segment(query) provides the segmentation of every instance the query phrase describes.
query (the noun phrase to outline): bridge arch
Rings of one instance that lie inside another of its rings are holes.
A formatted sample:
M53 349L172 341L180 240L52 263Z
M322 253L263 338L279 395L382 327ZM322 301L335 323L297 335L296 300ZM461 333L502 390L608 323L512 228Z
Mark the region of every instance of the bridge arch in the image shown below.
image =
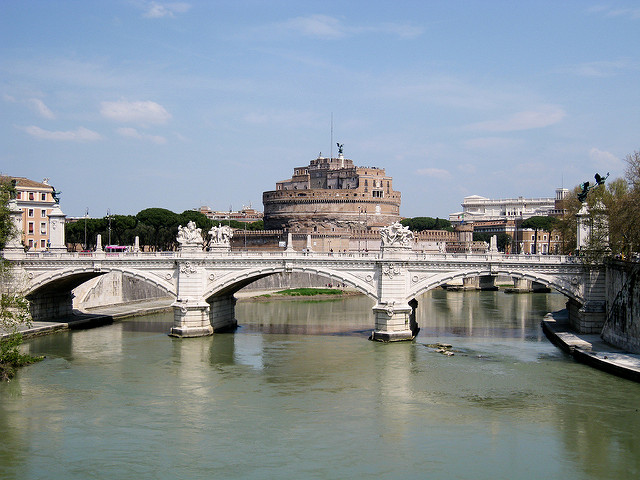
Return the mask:
M410 288L408 299L414 298L428 291L443 285L453 280L476 277L501 275L536 282L556 290L567 297L581 304L584 301L578 287L578 278L574 276L554 275L544 274L529 270L490 268L485 269L474 268L468 269L439 273L417 283Z
M231 273L223 277L211 287L206 290L203 296L203 300L207 301L214 297L224 296L233 294L242 288L261 278L280 273L311 273L335 282L343 283L353 288L375 300L377 299L377 293L375 285L367 282L350 273L345 272L332 269L312 266L265 266L258 268L251 268Z
M148 272L137 269L133 269L115 265L103 266L99 269L84 267L78 267L58 270L40 275L28 282L27 287L23 294L28 297L33 296L39 291L52 289L61 290L72 290L83 283L93 278L113 272L118 272L149 283L164 291L171 296L176 296L176 288L174 284Z
M27 281L23 293L30 303L30 311L33 319L39 319L54 320L67 318L73 314L73 299L72 290L91 279L112 272L118 272L151 284L170 295L176 297L176 287L169 281L147 272L115 265L110 265L98 269L93 267L79 266L71 268L57 269L53 271L41 274L31 279L27 273ZM171 279L176 275L171 274Z

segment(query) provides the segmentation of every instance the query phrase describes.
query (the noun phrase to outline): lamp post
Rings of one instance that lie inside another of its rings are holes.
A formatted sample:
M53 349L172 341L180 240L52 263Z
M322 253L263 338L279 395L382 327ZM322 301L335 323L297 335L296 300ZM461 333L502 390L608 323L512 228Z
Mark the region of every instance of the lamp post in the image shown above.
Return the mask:
M87 219L89 211L88 207L87 207L85 212L84 223L84 250L87 250Z
M111 218L110 209L107 209L108 227L108 245L111 245Z

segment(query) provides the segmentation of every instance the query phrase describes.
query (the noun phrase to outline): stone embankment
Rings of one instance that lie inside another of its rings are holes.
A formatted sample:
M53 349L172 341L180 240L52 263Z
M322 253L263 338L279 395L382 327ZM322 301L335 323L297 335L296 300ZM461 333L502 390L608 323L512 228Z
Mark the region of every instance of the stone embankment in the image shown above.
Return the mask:
M542 327L545 334L550 341L580 362L621 377L640 382L640 354L634 354L613 346L602 340L601 336L597 334L578 334L571 330L565 310L547 314L542 322Z
M134 302L123 304L92 308L82 312L78 311L75 315L66 321L58 322L49 322L43 321L33 322L29 327L23 326L20 330L24 338L28 338L66 330L75 330L93 328L114 323L116 321L131 317L172 310L173 298L164 297L150 300ZM9 333L0 329L0 340Z

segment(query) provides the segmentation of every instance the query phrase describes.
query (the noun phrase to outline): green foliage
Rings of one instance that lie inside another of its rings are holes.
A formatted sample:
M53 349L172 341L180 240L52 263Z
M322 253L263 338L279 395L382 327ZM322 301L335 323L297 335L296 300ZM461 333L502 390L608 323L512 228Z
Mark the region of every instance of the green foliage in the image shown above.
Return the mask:
M0 340L0 381L7 381L15 376L17 368L34 363L43 359L43 357L20 353L20 346L23 340L21 333L14 333Z
M533 216L523 221L521 225L522 228L527 228L535 230L534 237L534 244L533 253L538 253L538 231L540 230L545 231L550 233L553 229L557 227L559 222L555 217L545 216ZM549 245L551 240L551 235L549 235Z
M181 219L179 215L169 210L161 208L149 208L139 212L136 217L139 222L152 228L152 232L148 231L149 236L144 244L148 245L155 250L171 250L175 247L177 232Z
M419 232L425 230L452 230L451 222L448 220L436 218L428 217L416 217L412 218L407 218L400 221L403 226L409 227L409 229L415 232Z
M343 294L343 291L338 289L312 288L296 288L294 289L288 289L276 292L275 293L280 295L295 296L304 296L327 295L339 295Z
M13 224L8 206L12 191L16 188L11 183L7 177L2 177L2 181L0 181L0 250L2 250L11 237L17 233Z
M174 250L177 246L176 239L179 225L186 226L191 220L201 229L204 237L214 224L230 225L233 229L264 230L264 224L262 220L250 223L234 221L213 221L200 212L193 210L188 210L178 214L164 208L149 208L141 211L136 216L126 215L111 215L111 243L115 245L133 245L137 236L142 247L147 246L154 250ZM85 246L85 227L87 249L92 250L96 248L97 234L101 235L103 245L108 244L109 232L109 217L81 219L65 225L66 240L68 244Z
M203 233L208 232L214 224L214 222L202 213L194 210L188 210L179 215L179 224L185 226L187 225L189 221L193 221L197 227L202 229Z
M9 335L0 340L0 380L7 380L15 376L15 368L39 360L37 358L21 353L20 348L22 337L19 330L22 325L30 325L29 305L26 299L13 291L15 287L10 269L2 257L0 257L0 331ZM16 233L8 207L11 194L11 187L8 187L5 181L0 186L0 234L2 247Z
M231 228L238 229L253 231L264 230L264 223L262 220L254 222L242 222L234 220L229 220L231 221L220 222L231 226Z
M512 240L511 236L503 232L495 234L490 233L486 232L473 232L473 241L483 241L489 243L493 235L496 235L497 239L497 247L499 251L505 251L506 246L510 244Z
M556 218L548 216L534 216L525 220L521 223L522 228L528 228L533 229L536 231L541 230L549 232L554 229L558 222Z

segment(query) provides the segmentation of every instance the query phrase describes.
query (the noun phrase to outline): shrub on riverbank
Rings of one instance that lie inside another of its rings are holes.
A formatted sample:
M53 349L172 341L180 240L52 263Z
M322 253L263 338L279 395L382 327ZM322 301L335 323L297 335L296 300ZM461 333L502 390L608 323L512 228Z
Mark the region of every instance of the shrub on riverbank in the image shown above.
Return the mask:
M0 381L7 381L14 377L17 368L34 363L43 359L45 357L37 357L27 354L21 353L19 348L22 343L22 335L19 333L14 333L0 340Z
M304 296L327 295L341 295L345 292L339 289L317 288L297 288L293 289L288 289L276 292L274 293L278 295L295 296Z

